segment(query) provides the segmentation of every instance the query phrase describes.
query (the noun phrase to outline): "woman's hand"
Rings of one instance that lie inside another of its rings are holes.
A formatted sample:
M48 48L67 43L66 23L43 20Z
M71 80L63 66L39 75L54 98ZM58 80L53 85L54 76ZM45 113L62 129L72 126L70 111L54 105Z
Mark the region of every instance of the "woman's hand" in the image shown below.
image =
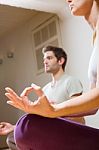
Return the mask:
M25 88L23 92L22 92L20 96L19 96L10 88L8 87L4 89L8 92L4 94L8 97L9 101L8 99L7 103L27 113L36 114L47 117L52 117L54 110L53 108L47 99L42 90L40 87L34 84L32 84L31 87L29 87ZM33 92L31 91L35 92L38 97L38 100L37 100L33 102L28 99L28 94L31 92Z

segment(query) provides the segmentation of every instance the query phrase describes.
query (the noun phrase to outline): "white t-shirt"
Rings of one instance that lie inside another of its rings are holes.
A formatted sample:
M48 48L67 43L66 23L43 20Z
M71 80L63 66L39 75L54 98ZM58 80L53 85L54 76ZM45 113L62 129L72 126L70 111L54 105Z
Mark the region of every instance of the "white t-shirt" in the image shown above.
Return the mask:
M81 93L83 92L83 88L81 82L76 78L68 75L64 73L60 78L61 79L57 80L54 84L51 83L53 82L51 82L44 86L43 90L48 99L52 102L56 103L60 103L69 99L70 99L70 97L76 94Z

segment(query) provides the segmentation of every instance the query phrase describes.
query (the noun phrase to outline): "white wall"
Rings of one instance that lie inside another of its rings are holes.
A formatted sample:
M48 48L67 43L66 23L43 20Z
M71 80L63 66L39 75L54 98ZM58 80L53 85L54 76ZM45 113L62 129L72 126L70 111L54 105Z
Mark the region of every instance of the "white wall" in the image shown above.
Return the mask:
M32 34L32 30L37 26L53 15L53 14L44 13L42 12L35 16L36 17L21 26L20 28L15 30L10 33L5 37L1 39L0 40L0 53L2 53L4 58L3 64L1 65L0 66L0 110L0 122L3 121L8 121L12 123L15 123L19 117L19 116L23 115L21 114L23 113L14 108L6 104L6 98L4 95L5 91L4 88L8 86L12 88L19 94L22 92L25 87L30 86L31 83L33 82L40 85L41 87L50 80L50 77L44 73L38 76L37 75L35 72L36 68L35 69L36 65L35 62L33 45ZM14 50L14 58L7 58L7 56L6 55L9 50ZM2 137L0 137L0 146L3 146L4 141ZM30 97L32 100L36 98L37 97L33 94L31 94Z
M75 75L79 78L80 78L83 83L85 91L88 86L88 80L87 76L88 64L90 56L92 50L91 39L91 31L88 25L84 22L83 18L77 17L69 17L71 18L66 18L66 20L65 21L61 21L61 32L62 34L63 48L64 46L68 54L68 65L67 69L71 74Z
M46 78L47 80L45 80L45 73L37 76L37 75L35 72L36 68L34 54L33 44L32 35L32 31L35 27L43 22L47 19L52 16L52 14L44 13L40 13L37 15L29 22L22 26L18 29L7 35L5 38L0 40L0 48L3 52L4 56L4 61L2 65L0 66L2 69L1 71L3 75L0 78L1 81L3 81L3 87L7 86L11 86L13 88L20 94L25 87L30 85L33 82L35 82L41 85L42 87L45 83L43 82L47 82L48 79L49 77ZM14 49L14 58L7 58L6 54L10 49Z

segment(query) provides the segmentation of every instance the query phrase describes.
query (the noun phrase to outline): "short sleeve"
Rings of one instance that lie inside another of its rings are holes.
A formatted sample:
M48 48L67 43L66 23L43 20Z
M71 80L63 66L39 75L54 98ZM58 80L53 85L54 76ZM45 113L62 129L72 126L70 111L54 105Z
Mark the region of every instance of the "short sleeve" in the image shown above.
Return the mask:
M70 77L68 81L67 88L68 93L69 97L73 97L72 96L83 92L83 88L82 84L79 79L72 77Z

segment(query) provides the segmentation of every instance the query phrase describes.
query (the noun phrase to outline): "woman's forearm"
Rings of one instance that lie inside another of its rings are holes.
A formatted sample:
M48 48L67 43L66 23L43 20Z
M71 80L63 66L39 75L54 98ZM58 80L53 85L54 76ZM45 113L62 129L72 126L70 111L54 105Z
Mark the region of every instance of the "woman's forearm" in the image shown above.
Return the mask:
M72 114L82 113L90 111L94 109L98 109L99 107L99 88L95 88L91 90L90 91L83 94L82 95L64 102L59 104L53 105L54 109L54 112L53 117L65 116L74 115Z

